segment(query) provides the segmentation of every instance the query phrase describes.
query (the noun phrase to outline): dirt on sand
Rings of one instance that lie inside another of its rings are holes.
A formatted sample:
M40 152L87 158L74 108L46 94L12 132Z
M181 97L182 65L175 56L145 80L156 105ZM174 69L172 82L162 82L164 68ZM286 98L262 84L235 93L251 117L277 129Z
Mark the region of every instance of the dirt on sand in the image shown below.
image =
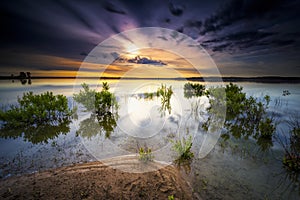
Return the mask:
M130 173L117 169L112 168L105 165L100 162L90 162L92 163L79 164L71 166L25 175L13 177L0 181L0 199L75 199L159 199L163 199L167 200L169 196L173 195L177 199L195 199L188 184L181 176L179 171L174 166L168 166L155 171L144 173Z

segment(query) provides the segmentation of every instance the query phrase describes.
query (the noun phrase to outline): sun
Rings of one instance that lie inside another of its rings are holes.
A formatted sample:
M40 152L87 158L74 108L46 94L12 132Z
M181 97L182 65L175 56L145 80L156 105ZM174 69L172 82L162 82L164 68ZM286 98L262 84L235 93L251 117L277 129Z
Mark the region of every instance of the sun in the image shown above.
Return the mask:
M139 55L139 49L136 45L132 44L128 44L126 47L126 49L127 53L131 56L135 56L134 57Z

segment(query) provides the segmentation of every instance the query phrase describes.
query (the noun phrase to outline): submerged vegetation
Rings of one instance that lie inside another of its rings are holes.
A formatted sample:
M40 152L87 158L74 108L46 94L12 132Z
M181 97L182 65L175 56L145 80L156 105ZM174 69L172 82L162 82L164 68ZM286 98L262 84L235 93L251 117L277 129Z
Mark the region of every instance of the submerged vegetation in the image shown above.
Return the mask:
M152 154L152 152L151 148L145 147L146 148L140 147L139 150L139 160L140 160L146 163L146 162L153 161L154 157Z
M176 153L177 151L177 157L175 161L175 162L180 163L181 163L188 160L192 159L194 156L193 152L191 151L192 145L192 136L190 136L186 139L184 136L182 139L174 140L170 140L173 144L172 148Z
M79 94L74 94L73 97L75 101L82 104L86 109L86 111L92 111L92 112L89 118L84 120L80 123L80 127L77 131L76 134L90 139L98 134L105 134L105 138L109 138L114 129L117 125L118 115L118 108L119 106L116 99L115 95L109 91L110 88L107 82L102 82L102 91L98 92L89 88L88 84L82 84L83 90L80 90Z
M162 84L160 88L158 88L157 92L157 96L160 97L161 97L161 107L160 111L163 112L165 112L167 109L170 115L171 112L171 107L170 100L173 93L172 86L169 86L167 89L167 86Z
M70 128L69 125L71 121L72 120L66 119L56 123L45 123L37 125L29 125L22 127L18 127L14 128L5 126L0 129L0 137L3 138L13 138L15 139L19 137L23 137L24 141L26 141L30 142L34 144L43 143L48 143L48 139L53 139L57 137L61 134L66 134L70 132Z
M247 139L250 137L256 139L258 145L260 145L262 150L266 150L273 145L272 137L275 132L276 128L275 123L272 117L267 114L267 110L269 105L270 99L268 95L264 96L262 100L259 100L251 96L247 98L246 93L242 92L243 88L231 83L228 85L226 85L225 89L224 102L220 101L221 98L214 96L219 94L218 90L222 90L224 88L211 88L207 91L209 99L211 105L220 104L226 104L226 113L224 125L225 125L226 131L221 137L226 140L230 138L231 136L237 139L242 138ZM208 108L208 112L211 116L207 122L203 124L203 128L207 130L207 128L212 122L209 120L219 118L219 107L210 106L210 108ZM217 98L218 102L215 102Z
M40 94L33 94L33 92L27 92L29 93L24 93L22 98L18 98L18 105L10 105L10 109L6 110L7 111L0 110L0 120L5 122L4 126L9 127L21 127L29 125L36 125L50 123L56 123L71 118L72 112L68 107L68 102L66 97L62 95L55 95L51 92L47 92Z
M90 89L88 85L84 82L82 85L83 90L80 90L79 94L74 94L73 97L76 102L80 103L85 107L87 111L92 111L96 113L101 114L107 112L109 112L115 109L118 109L118 104L115 95L109 91L109 86L107 82L103 82L102 85L102 89L100 93L95 90Z
M167 87L166 85L162 84L161 85L157 90L156 92L149 93L147 92L142 94L143 99L148 100L153 100L155 96L156 98L160 97L161 102L161 106L159 111L164 115L165 111L168 111L169 114L171 114L171 110L172 110L170 101L173 94L173 91L172 86Z
M196 83L192 84L194 83L186 83L184 86L184 97L186 98L190 98L194 96L199 97L204 95L205 93L205 89L206 91L205 85L200 84Z
M190 109L183 114L192 111L188 118L177 115L167 116L172 123L172 128L178 125L180 120L188 120L188 125L192 124L196 131L204 130L205 134L213 133L217 129L221 130L220 147L229 145L233 152L254 156L265 155L276 152L269 151L275 142L279 143L284 149L283 155L280 159L285 171L290 174L297 175L294 181L299 183L300 161L300 127L299 114L288 121L288 127L280 133L276 132L279 119L283 119L274 114L273 108L269 109L270 102L277 105L276 99L272 101L269 95L257 98L245 94L242 87L231 83L223 87L215 87L207 88L203 85L196 83L186 83L183 88L184 96L191 105ZM55 95L50 92L40 94L24 93L23 98L18 98L17 104L4 107L0 112L1 127L0 132L0 138L16 138L21 137L34 144L47 143L61 134L66 134L70 132L70 124L74 111L69 108L67 98L62 95ZM119 106L115 95L111 92L108 84L104 82L100 91L92 89L86 84L82 84L82 90L77 94L73 95L75 101L82 105L83 110L90 112L79 123L80 127L76 131L76 135L92 140L98 136L110 138L117 126ZM186 134L182 137L176 138L173 129L164 142L171 138L171 148L176 154L174 163L183 166L193 161L195 149L200 146L191 140L193 135ZM161 105L160 109L161 113L171 113L171 98L173 94L173 87L162 84L154 93L139 94L142 98L150 100L156 99ZM134 148L140 161L145 163L153 161L154 157L151 149L147 147ZM281 96L287 96L291 93L286 89ZM156 149L155 144L150 146ZM121 143L124 140L118 138ZM255 150L259 150L259 155Z
M106 138L109 138L112 132L113 132L117 125L117 121L119 117L117 112L106 112L101 115L93 113L90 116L90 117L81 121L79 125L79 129L76 131L76 135L79 135L86 138L90 139L95 136L104 134Z
M284 158L283 159L283 163L287 170L295 172L300 172L300 123L299 114L295 114L288 122L289 129L290 129L287 135L283 134L283 136L278 136L275 138L283 148L285 152Z
M33 94L33 92L24 93L22 98L18 98L17 105L10 105L10 109L6 110L0 110L0 119L3 123L0 132L0 136L6 138L8 137L13 138L21 137L23 135L24 140L34 143L47 142L48 139L53 139L62 133L66 134L70 131L69 124L73 115L75 111L68 108L68 103L67 98L63 95L55 95L51 92L47 92L40 94Z
M252 96L247 96L245 92L243 92L243 88L231 83L223 87L213 87L206 90L204 86L200 84L194 84L188 83L184 85L184 95L186 98L197 97L205 95L208 97L210 106L207 110L208 112L208 118L202 125L203 130L207 131L209 130L213 131L217 127L224 127L221 137L223 140L222 144L232 137L236 139L243 139L248 140L249 138L253 139L260 148L261 151L269 150L275 140L284 148L285 154L282 163L289 171L298 172L300 171L300 126L299 117L297 116L289 122L290 130L288 136L284 134L283 138L276 133L276 128L277 124L272 113L268 113L269 105L271 100L269 95L265 95L262 99L258 99ZM283 90L283 96L291 95L288 90ZM180 143L178 141L177 148L179 150Z
M226 101L226 115L224 125L225 131L221 136L225 141L232 137L236 139L240 139L242 138L248 140L249 138L254 139L262 151L268 150L273 146L273 142L276 141L282 146L285 152L282 162L287 170L296 173L300 172L300 127L299 116L296 116L288 122L290 129L289 133L280 135L276 134L276 128L277 124L272 113L268 113L269 104L271 100L269 95L265 95L262 99L258 99L251 96L247 97L242 88L231 83L225 87ZM221 88L210 88L207 92L211 106L217 104L215 103L224 104L220 97L215 98L215 94L218 94L217 90ZM213 125L212 119L215 119L219 112L212 106L207 110L210 116L206 122L202 126L206 131L211 123ZM283 96L291 94L289 92L285 91ZM218 98L218 102L214 101Z

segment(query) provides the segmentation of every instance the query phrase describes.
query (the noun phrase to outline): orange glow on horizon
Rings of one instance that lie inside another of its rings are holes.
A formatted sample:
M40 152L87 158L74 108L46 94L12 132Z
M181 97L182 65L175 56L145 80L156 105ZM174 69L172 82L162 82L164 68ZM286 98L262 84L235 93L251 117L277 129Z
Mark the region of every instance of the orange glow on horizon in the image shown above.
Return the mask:
M146 58L152 61L160 61L167 65L162 65L133 63L128 61L122 62L115 61L109 65L105 65L100 63L89 63L74 59L55 56L38 54L25 54L23 55L27 64L34 66L48 66L48 70L36 70L28 69L31 73L33 78L41 76L46 77L121 77L152 78L156 78L199 77L200 75L198 71L185 59L171 52L159 49L148 48L146 49L139 49L135 46L129 44L128 49L133 55L136 54L141 58ZM16 67L13 73L19 73ZM128 54L120 56L128 57ZM8 73L12 73L12 71Z

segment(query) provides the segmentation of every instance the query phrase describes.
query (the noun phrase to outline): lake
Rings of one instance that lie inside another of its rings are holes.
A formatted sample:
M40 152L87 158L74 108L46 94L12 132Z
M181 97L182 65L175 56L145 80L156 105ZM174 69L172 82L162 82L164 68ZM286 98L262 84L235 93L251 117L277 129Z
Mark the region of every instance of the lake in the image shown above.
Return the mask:
M186 96L184 86L187 81L161 80L104 80L109 83L110 91L114 93L119 105L118 112L103 116L99 119L90 112L86 112L83 106L73 101L72 95L79 92L82 83L86 82L92 89L101 90L101 81L88 79L33 79L31 84L22 85L19 81L0 80L0 97L2 108L7 109L9 104L15 104L24 92L32 91L36 93L51 91L55 94L63 94L68 97L69 107L78 107L77 116L70 123L29 130L20 129L0 132L0 177L4 178L73 164L108 159L112 157L137 154L140 147L151 148L155 160L166 165L171 164L174 160L174 153L171 141L178 137L193 136L193 143L192 150L195 156L189 163L178 166L184 176L191 184L194 190L204 199L299 199L300 193L299 176L283 167L282 161L284 154L284 150L277 140L272 140L268 148L262 148L265 143L258 143L253 137L245 138L230 137L227 141L220 137L225 131L223 126L217 126L217 130L211 129L209 133L203 131L202 125L210 118L206 111L209 106L209 99L205 96ZM269 95L271 100L266 114L273 117L277 125L276 130L277 137L284 140L289 130L288 121L292 119L300 121L298 113L300 113L300 84L276 84L245 82L238 82L237 86L241 86L248 97L252 96L261 101L264 95ZM168 103L164 104L161 97L151 97L163 84L172 88L173 93ZM209 88L229 84L212 82L207 83L199 82ZM128 172L144 172L138 169ZM290 94L286 95L287 90Z

